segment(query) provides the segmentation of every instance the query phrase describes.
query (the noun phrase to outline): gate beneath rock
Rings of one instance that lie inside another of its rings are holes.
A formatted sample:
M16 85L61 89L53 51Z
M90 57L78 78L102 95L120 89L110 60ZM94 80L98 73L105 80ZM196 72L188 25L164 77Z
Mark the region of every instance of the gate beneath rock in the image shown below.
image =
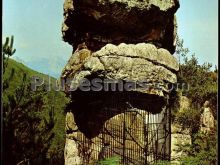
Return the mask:
M77 134L77 139L79 146L79 150L83 159L84 164L96 164L97 160L100 160L114 157L118 157L120 160L120 164L127 165L142 165L153 164L160 161L165 160L170 161L170 151L171 147L170 142L171 135L170 120L170 111L167 109L162 110L160 114L153 114L149 112L142 110L131 108L117 115L106 121L102 130L98 136L92 139L88 139L81 133ZM108 113L113 113L114 109L107 109L103 115L112 115Z

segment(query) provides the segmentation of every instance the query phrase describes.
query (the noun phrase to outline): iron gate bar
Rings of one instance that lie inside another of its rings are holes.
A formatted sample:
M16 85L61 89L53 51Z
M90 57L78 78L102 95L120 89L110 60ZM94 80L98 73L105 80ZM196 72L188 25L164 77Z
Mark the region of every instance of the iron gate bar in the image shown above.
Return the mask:
M88 164L91 156L95 158L92 159L100 159L98 155L99 155L100 150L106 142L109 143L108 149L105 157L111 157L117 155L121 157L122 164L132 164L136 165L147 164L155 162L158 162L158 160L165 160L170 159L170 144L171 146L170 137L171 139L170 132L171 127L170 124L170 110L166 109L159 114L153 114L148 111L141 111L138 109L133 108L125 110L121 114L110 119L104 124L103 130L100 134L100 136L96 137L95 141L91 141L90 139L86 138L84 134L82 133L77 136L79 142L82 149L83 154L84 164ZM111 113L115 113L111 111L106 111L103 115L109 116ZM120 119L124 118L123 119L123 123L120 123Z

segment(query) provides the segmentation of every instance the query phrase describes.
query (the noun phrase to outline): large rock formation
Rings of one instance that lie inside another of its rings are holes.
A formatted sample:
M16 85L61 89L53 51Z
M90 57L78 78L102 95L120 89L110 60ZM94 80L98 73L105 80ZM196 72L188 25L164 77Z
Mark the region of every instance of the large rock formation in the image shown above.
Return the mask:
M68 111L66 121L66 132L65 165L82 164L94 164L98 160L115 156L119 156L122 164L135 164L139 165L153 163L159 160L170 160L170 129L169 110L166 108L169 103L169 95L173 84L176 83L176 72L179 70L177 60L171 55L175 50L176 24L175 13L179 6L178 0L144 0L140 1L136 0L66 0L64 4L64 21L62 29L64 40L73 46L73 54L64 69L61 76L64 81L66 93L70 94L72 102L68 107Z
M176 22L174 14L179 6L178 0L138 0L79 0L81 1L73 0L66 0L64 6L64 21L62 30L63 32L63 40L73 45L75 51L77 46L84 41L86 42L89 49L95 51L100 49L108 43L116 44L125 43L131 43L135 44L143 42L148 43L150 42L161 48L165 48L173 54L175 50Z

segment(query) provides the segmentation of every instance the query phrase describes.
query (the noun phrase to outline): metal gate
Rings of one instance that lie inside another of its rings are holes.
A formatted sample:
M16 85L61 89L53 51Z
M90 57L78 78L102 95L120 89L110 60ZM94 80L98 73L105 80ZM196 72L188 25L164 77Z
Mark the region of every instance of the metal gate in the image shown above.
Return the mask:
M94 164L98 160L114 157L120 157L120 164L129 165L142 165L152 164L162 160L170 160L170 111L164 108L159 114L153 114L147 111L132 108L124 111L124 112L117 115L106 121L104 125L102 130L98 136L92 139L88 139L81 133L78 134L77 139L79 145L79 149L84 162L84 164ZM113 113L114 109L107 109L103 115L112 115L108 113Z

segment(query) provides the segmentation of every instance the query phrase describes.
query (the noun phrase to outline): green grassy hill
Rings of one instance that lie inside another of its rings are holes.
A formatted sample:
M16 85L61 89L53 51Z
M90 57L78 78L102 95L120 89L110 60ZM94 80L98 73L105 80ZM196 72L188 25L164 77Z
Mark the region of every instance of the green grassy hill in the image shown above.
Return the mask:
M45 103L43 107L42 116L43 116L47 118L48 117L48 113L52 106L54 108L55 118L56 123L53 129L54 134L55 132L55 137L52 142L48 155L49 158L51 154L56 156L59 157L63 156L63 152L65 141L65 116L64 109L69 100L62 91L58 91L52 90L46 93L44 97L44 101ZM48 75L43 74L33 70L29 68L23 64L15 61L16 60L10 59L9 58L8 65L3 76L3 80L10 79L8 87L3 92L3 102L8 102L8 97L6 96L12 95L16 92L15 91L22 82L24 72L27 76L27 81L31 81L31 76L36 76L42 79L45 79L45 82L48 82ZM51 82L55 84L56 79L51 77ZM12 72L14 72L13 76L11 76Z
M28 81L32 82L31 81L30 77L36 76L44 80L45 80L45 85L48 82L49 78L50 77L51 83L54 84L56 80L56 79L52 77L48 75L43 74L33 70L23 64L16 61L12 59L9 59L8 64L5 71L3 78L4 80L9 78L14 70L14 74L11 82L10 83L9 87L6 92L8 94L13 94L13 93L18 85L21 84L23 75L25 72L27 75Z

